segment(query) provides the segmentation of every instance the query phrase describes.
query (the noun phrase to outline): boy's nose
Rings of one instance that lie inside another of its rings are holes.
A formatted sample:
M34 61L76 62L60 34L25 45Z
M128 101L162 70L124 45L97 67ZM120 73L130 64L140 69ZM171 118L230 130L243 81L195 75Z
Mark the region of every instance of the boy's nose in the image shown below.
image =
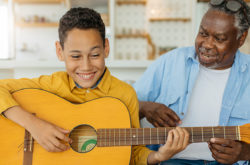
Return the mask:
M83 58L80 63L80 69L86 71L86 70L90 70L91 68L91 61L87 58Z

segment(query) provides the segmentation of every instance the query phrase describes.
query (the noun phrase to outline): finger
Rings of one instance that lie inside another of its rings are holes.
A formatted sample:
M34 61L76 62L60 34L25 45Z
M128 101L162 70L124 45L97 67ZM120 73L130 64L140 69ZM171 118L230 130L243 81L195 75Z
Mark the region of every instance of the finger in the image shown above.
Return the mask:
M52 142L48 142L47 144L46 142L46 147L45 147L48 152L62 152L62 150L56 147Z
M185 129L183 127L184 135L184 140L183 145L183 149L185 149L189 143L189 132Z
M173 143L173 139L174 133L173 135L173 130L171 130L168 132L167 141L166 142L167 148L171 148Z
M212 153L212 157L219 162L224 164L228 164L229 160L230 160L231 156L227 155L228 154L221 153L211 148L210 149Z
M54 138L49 140L51 141L51 142L56 148L57 150L58 148L59 152L68 150L69 148L70 147L66 145L61 143L58 139Z
M179 122L180 120L179 116L172 110L170 109L169 108L167 112L166 110L167 115L171 118L174 119L175 122Z
M159 122L155 121L151 123L155 126L153 127L162 127L157 123Z
M222 159L213 154L212 153L212 157L218 162L222 164L228 164L228 162L224 159Z
M68 143L71 143L73 141L71 139L61 132L57 131L55 131L54 134L56 137L57 138Z
M58 130L63 133L66 134L70 133L70 130L67 130L57 126Z
M154 122L153 120L153 125L156 127L163 127L164 125L164 123L162 119L158 117L159 118L155 118Z
M173 129L173 145L171 146L178 146L178 144L180 136L177 130L178 129Z
M173 125L169 124L169 120L170 120L168 116L167 115L163 115L161 116L160 116L158 120L158 124L162 127L173 127L171 126Z
M162 126L167 127L176 127L176 121L172 118L166 114L162 114L164 115L160 116L163 121L164 125Z
M182 149L182 148L184 141L184 136L185 138L184 134L185 134L183 129L179 127L176 127L176 129L179 135L178 146L178 148Z
M233 140L218 138L211 138L210 141L212 144L217 144L230 147L234 147L233 146L235 142Z
M211 148L212 148L217 151L221 153L230 154L231 156L234 152L234 149L230 147L226 147L221 145L215 144L210 144Z

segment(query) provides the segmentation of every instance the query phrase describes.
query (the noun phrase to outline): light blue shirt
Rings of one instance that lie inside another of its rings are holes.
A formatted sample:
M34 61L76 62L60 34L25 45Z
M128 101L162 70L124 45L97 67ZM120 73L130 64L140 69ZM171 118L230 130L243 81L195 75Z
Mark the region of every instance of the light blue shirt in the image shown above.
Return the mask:
M195 47L186 47L182 48L179 48L163 55L158 59L147 69L143 75L134 85L139 101L149 101L161 103L175 111L178 116L182 119L184 118L187 111L189 101L191 94L193 88L199 72L199 63L196 59ZM250 56L237 51L234 63L231 69L227 84L226 85L223 97L219 121L219 126L229 126L242 125L250 122Z

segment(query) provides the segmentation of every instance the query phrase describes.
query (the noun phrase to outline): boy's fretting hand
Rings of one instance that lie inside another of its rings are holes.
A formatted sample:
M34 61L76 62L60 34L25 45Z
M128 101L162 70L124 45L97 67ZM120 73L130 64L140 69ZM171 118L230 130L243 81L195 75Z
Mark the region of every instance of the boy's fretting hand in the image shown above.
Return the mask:
M176 154L180 152L186 148L189 143L189 134L184 128L176 127L176 128L169 131L166 143L161 147L160 147L158 151L156 152L151 153L148 158L148 164L156 164L162 161L163 161L167 160L171 158Z
M50 152L59 152L64 151L69 149L70 147L63 143L64 142L70 143L73 141L68 137L65 135L69 133L69 131L61 128L39 118L24 110L19 106L15 106L11 108L10 108L3 113L6 117L20 125L30 132L33 138L45 149Z

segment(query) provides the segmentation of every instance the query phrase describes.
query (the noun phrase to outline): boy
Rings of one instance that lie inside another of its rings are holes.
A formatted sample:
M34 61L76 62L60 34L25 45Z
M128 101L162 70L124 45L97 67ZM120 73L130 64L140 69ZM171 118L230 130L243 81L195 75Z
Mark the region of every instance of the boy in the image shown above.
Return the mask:
M59 141L61 140L71 144L71 139L65 135L70 132L53 124L34 116L20 107L13 99L10 93L23 88L40 88L51 92L71 102L80 103L105 96L110 96L118 98L124 102L128 108L131 116L132 127L139 128L138 113L138 103L136 95L132 87L110 75L109 71L105 66L105 59L109 53L109 43L105 36L105 26L102 21L100 15L93 10L86 8L72 8L61 18L59 28L59 36L60 42L56 42L56 52L59 60L64 61L67 72L56 72L49 76L42 76L33 79L5 80L0 80L0 113L2 113L9 119L15 122L28 130L37 142L48 151L53 152L62 152L70 148ZM132 153L131 164L155 164L168 159L178 152L184 149L188 143L188 134L185 129L178 128L169 132L167 143L157 152L153 152L142 146L132 146Z

